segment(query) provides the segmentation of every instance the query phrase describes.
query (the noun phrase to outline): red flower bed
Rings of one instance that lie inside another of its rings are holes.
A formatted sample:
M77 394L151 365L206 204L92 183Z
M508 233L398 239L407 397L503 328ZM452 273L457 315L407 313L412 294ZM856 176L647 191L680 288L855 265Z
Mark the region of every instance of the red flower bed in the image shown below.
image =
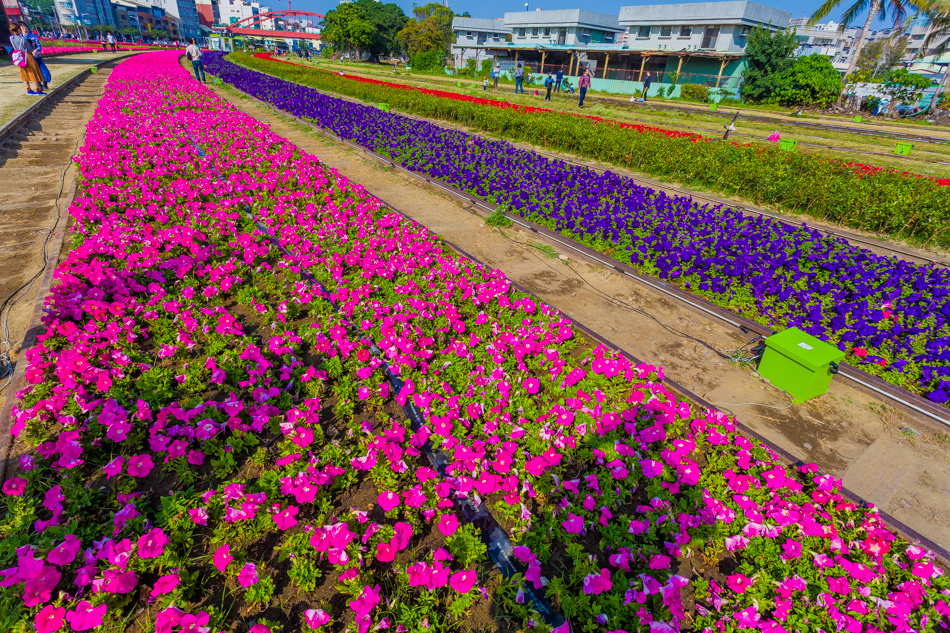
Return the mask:
M438 90L428 89L341 73L335 73L345 78L357 81L401 89L418 91L428 95L505 109L510 109L521 112L538 112L547 113L558 112L550 109L514 104L508 102L484 98L472 97L467 95ZM616 121L594 116L569 113L561 113L611 124L621 127L633 129L642 132L653 132L663 134L672 138L680 138L706 139L702 135ZM256 53L253 57L294 65L299 65L291 62L273 58L270 53Z

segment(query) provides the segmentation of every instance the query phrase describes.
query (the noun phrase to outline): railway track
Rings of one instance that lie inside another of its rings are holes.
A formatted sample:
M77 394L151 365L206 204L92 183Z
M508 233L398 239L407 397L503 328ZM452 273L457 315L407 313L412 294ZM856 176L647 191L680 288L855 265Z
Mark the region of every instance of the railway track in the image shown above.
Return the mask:
M0 191L0 398L6 396L19 356L32 345L39 314L34 312L34 305L48 290L61 248L67 221L67 211L73 195L72 158L78 153L85 131L112 68L119 60L110 60L97 66L98 74L85 70L55 89L44 99L35 103L0 128L0 172L5 186Z

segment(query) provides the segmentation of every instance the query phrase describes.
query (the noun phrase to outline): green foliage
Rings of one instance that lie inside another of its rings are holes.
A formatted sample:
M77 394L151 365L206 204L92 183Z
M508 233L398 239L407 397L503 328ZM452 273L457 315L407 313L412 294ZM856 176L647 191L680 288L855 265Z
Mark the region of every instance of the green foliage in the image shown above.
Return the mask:
M386 102L394 110L458 124L492 135L591 158L644 173L745 198L754 202L780 206L788 210L866 230L945 245L950 244L950 189L928 179L911 177L889 170L860 175L844 162L802 152L781 152L778 148L707 141L600 124L594 121L557 113L526 112L489 107L459 100L433 98L423 93L348 80L328 72L261 60L242 54L232 54L228 58L255 70L373 103Z
M692 100L703 102L708 102L710 97L710 91L708 87L704 85L687 83L681 86L681 91L680 93L682 98Z
M778 78L795 63L791 56L798 46L794 30L782 29L773 33L764 27L755 27L749 35L746 48L747 67L744 71L741 89L741 95L744 100L753 103L774 103Z
M324 19L323 36L326 41L339 50L348 51L369 52L372 58L397 52L400 47L397 37L398 32L405 27L408 19L399 6L392 3L384 4L370 0L357 0L347 3L341 4L327 12Z
M780 104L788 106L810 106L825 107L831 104L842 91L843 85L839 74L827 56L815 54L798 58L793 65L778 77L775 96Z
M410 58L410 65L413 70L417 70L422 72L432 70L437 70L442 68L444 64L445 56L441 51L433 50L417 53Z
M924 90L930 87L932 83L930 79L921 75L911 73L903 67L888 72L885 79L885 91L892 99L892 104L910 104L915 102L921 97Z
M492 214L485 218L484 223L489 226L498 227L508 227L512 225L512 221L507 217L505 209L501 206L498 206Z
M487 549L473 525L466 523L458 528L456 532L446 539L446 546L448 550L464 569L474 568L486 555Z
M449 54L452 38L452 21L455 15L451 10L439 3L431 2L422 6L414 7L413 12L416 19L409 20L402 30L396 35L404 50L412 56L422 52L432 52L441 53L443 58Z

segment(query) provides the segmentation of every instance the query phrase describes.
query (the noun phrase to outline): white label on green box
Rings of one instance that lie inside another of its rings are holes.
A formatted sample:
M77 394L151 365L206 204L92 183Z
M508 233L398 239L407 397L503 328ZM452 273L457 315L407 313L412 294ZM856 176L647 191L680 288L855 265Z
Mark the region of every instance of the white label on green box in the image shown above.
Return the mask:
M799 342L801 343L798 343L798 346L806 350L811 350L814 348L813 347L803 342Z

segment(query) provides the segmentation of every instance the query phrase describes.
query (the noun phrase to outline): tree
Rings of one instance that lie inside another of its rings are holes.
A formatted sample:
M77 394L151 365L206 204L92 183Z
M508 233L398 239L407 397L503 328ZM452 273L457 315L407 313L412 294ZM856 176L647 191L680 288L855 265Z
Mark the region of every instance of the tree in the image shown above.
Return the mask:
M747 67L743 72L743 80L741 88L741 95L744 100L755 103L766 103L774 101L775 97L777 78L792 65L794 61L791 56L798 46L794 30L782 29L774 33L763 27L755 27L749 35L746 48Z
M850 81L848 77L854 72L860 54L870 30L871 24L876 16L882 20L887 20L888 10L893 20L895 26L901 22L907 13L908 6L915 6L919 3L930 1L944 1L942 0L887 0L886 4L884 0L856 0L852 5L845 9L841 19L840 31L843 32L854 20L856 16L869 8L868 16L855 44L853 54L846 73L846 81ZM809 19L809 27L828 15L841 4L843 0L826 0ZM838 98L839 106L844 96L844 91Z
M932 83L930 79L921 75L911 73L903 67L888 72L885 81L885 91L891 98L890 108L898 104L910 104L915 102L921 97L924 90L930 87Z
M776 81L777 88L775 97L780 104L788 106L805 106L826 107L832 103L842 90L842 81L839 73L826 55L814 54L796 59L792 66L780 74Z
M889 71L899 65L903 60L906 55L907 47L910 40L906 35L901 34L898 38L888 38L882 68Z
M388 55L398 52L401 48L397 35L405 27L409 20L400 7L393 3L384 4L373 0L356 0L353 4L363 9L367 20L374 28L373 38L368 48L374 62L382 55Z
M887 42L885 39L880 39L867 43L862 49L860 55L856 63L853 73L869 79L875 75L884 55Z
M324 18L322 30L322 37L336 49L347 52L355 52L359 58L361 51L368 49L372 42L374 34L374 27L367 19L365 11L357 3L347 3L339 5L328 12Z
M431 2L425 5L412 9L416 19L409 21L397 36L405 51L411 56L421 52L432 51L440 51L445 57L449 52L452 41L452 21L455 16L451 10L438 3Z

